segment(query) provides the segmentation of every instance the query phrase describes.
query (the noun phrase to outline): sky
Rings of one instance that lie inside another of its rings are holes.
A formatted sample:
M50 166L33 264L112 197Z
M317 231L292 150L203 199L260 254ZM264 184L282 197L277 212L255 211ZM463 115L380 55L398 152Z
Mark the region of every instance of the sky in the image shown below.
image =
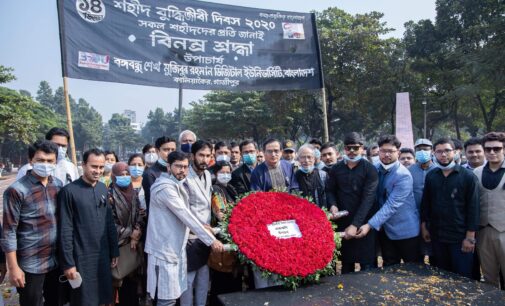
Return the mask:
M17 80L2 85L16 90L23 89L30 92L35 97L40 81L47 80L54 90L58 87L63 86L57 13L55 0L0 0L0 65L14 68ZM174 110L178 104L178 89L173 89L74 79L68 79L68 89L74 99L83 98L93 106L102 116L104 121L108 121L114 113L122 113L126 108L137 112L137 121L145 123L150 110L160 107L166 112ZM337 7L351 14L356 14L377 11L384 13L383 21L387 22L388 27L396 29L390 36L402 38L404 30L404 23L410 20L435 19L435 0L288 0L243 0L239 1L225 0L215 0L210 2L277 10L301 12L321 11L330 7ZM188 107L190 102L200 100L207 92L199 90L183 90L183 107Z

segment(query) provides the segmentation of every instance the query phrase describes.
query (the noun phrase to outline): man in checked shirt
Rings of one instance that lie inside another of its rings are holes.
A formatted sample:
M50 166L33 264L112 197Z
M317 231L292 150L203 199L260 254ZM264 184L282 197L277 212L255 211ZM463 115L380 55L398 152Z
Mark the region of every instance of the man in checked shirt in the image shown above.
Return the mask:
M3 228L0 242L6 257L10 281L20 294L20 304L29 306L58 305L58 266L56 257L57 237L56 208L56 197L58 192L62 187L62 182L53 176L57 162L58 147L53 143L45 140L36 142L28 149L35 153L30 161L33 168L26 175L11 185L4 193L3 212Z

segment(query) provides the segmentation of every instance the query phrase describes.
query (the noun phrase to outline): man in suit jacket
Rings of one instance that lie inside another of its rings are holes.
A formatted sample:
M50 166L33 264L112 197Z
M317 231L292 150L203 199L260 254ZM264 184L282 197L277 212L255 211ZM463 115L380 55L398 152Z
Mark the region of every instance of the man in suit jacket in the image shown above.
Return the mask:
M187 288L187 278L186 245L190 230L198 236L203 243L217 251L223 251L223 245L210 233L204 227L200 221L190 209L189 204L189 197L184 186L189 166L188 156L181 152L173 152L168 157L169 173L165 172L156 180L152 187L151 207L146 240L145 251L148 255L148 279L147 290L153 299L157 291L159 306L175 305L176 301Z
M211 188L212 184L210 172L207 169L211 158L212 150L212 145L208 142L200 140L192 144L191 149L193 160L189 170L189 174L187 180L187 190L189 197L190 210L202 224L210 224L211 216ZM205 306L207 296L209 280L209 271L207 263L210 250L199 240L197 236L190 233L187 249L188 267L188 284L187 289L181 297L181 306ZM195 292L193 301L193 288Z
M398 160L401 143L395 135L386 135L379 138L379 152L380 162L375 165L377 169L378 173L377 201L379 210L369 220L367 224L362 225L358 231L357 238L364 237L372 228L379 232L379 242L381 247L384 266L399 264L402 260L405 262L419 262L418 250L419 242L418 236L420 232L420 216L416 206L413 191L413 181L410 172Z
M246 193L251 191L251 182L250 184L252 170L253 171L257 164L257 145L254 141L250 140L246 140L239 144L243 162L241 166L232 172L232 178L230 183L235 189L239 195Z
M269 191L273 189L280 191L287 191L299 188L293 176L293 165L285 160L281 160L282 149L280 141L273 139L268 139L263 145L263 150L265 154L265 162L255 168L251 175L251 190Z

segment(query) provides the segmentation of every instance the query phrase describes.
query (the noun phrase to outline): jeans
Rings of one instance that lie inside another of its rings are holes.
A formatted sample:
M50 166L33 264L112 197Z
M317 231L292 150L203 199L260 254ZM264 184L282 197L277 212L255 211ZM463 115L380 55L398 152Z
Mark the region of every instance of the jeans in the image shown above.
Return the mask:
M21 306L53 306L59 304L59 272L59 268L43 274L34 274L25 272L25 288L16 288L20 296L19 300Z

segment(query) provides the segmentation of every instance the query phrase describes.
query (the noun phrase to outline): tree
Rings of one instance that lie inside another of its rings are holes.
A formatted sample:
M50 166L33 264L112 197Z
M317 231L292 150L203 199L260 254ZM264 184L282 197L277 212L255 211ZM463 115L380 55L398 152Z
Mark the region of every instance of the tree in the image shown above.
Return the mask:
M102 116L92 107L88 104L87 100L80 98L76 107L76 111L73 114L73 122L75 141L76 149L83 152L91 148L101 146L103 139L103 129Z
M53 105L53 100L54 98L52 89L47 81L41 81L39 84L39 88L37 92L36 100L43 105L49 108L54 110Z
M141 141L140 135L136 134L132 127L129 119L122 115L115 113L112 117L108 122L107 128L105 133L105 137L106 143L104 143L104 148L114 150L120 154L120 155L125 156L130 152L138 151L141 147Z
M7 83L11 81L16 79L16 77L10 72L14 71L14 69L9 67L6 67L2 65L0 65L0 84Z
M165 113L162 108L157 107L154 111L150 111L148 115L148 120L144 126L141 132L143 138L145 142L149 143L153 143L156 139L162 136L168 136L177 139L178 135L178 110L176 109L172 112ZM184 118L185 111L186 110L182 109L182 117ZM183 130L185 127L183 124Z

